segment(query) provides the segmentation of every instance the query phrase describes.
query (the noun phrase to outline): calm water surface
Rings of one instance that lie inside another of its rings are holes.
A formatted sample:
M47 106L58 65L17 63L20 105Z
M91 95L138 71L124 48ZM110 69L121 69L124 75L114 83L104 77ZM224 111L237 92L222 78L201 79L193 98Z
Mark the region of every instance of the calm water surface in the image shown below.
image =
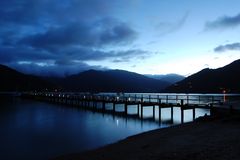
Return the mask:
M51 104L49 103L26 100L15 98L0 98L0 157L5 160L10 159L49 159L60 155L84 151L118 141L132 135L151 130L172 125L167 123L170 118L170 109L162 109L162 122L158 123L158 115L156 115L156 121L143 121L136 119L113 116L108 114L96 113L68 106ZM178 108L174 108L174 124L180 123L180 111ZM192 111L185 111L185 122L192 120ZM205 110L196 110L196 116L200 116L206 113L209 114L209 111ZM152 111L150 108L144 110L144 116L147 117L152 115ZM136 107L132 107L128 113L135 112ZM120 111L122 106L117 106Z

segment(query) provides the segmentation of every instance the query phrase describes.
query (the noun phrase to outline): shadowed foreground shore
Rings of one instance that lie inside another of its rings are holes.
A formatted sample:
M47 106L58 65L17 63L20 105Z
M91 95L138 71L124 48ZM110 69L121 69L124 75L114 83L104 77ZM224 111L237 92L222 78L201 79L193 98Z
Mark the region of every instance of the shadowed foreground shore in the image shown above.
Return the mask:
M230 115L212 118L206 117L194 122L185 124L163 129L160 129L148 132L133 136L113 144L94 150L82 153L60 156L55 159L60 160L64 159L71 160L116 160L161 160L159 159L180 160L224 160L228 159L235 160L240 160L240 115Z

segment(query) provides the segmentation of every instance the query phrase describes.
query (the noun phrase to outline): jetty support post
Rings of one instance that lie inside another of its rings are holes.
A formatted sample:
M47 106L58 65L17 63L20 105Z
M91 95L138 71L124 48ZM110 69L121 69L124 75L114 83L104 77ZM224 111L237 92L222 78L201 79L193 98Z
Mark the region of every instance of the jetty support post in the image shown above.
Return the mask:
M153 105L153 118L155 121L155 105Z
M106 109L106 105L105 101L102 101L102 107L103 113Z
M214 104L210 104L210 114L211 116L215 113L214 112L213 109L214 111L213 105Z
M184 123L184 110L182 106L181 109L181 123Z
M137 107L137 114L139 117L139 106L140 104L138 102Z
M181 123L185 122L184 121L184 101L185 100L181 99L180 110L181 108Z
M161 121L161 105L159 103L159 124Z
M116 109L115 111L116 103L117 102L113 102L113 113L115 113Z
M124 112L126 116L127 114L127 102L125 102L124 107Z
M193 122L195 120L196 116L196 109L198 106L199 105L194 105L193 110Z
M141 103L141 116L140 114L142 120L143 118L143 105Z

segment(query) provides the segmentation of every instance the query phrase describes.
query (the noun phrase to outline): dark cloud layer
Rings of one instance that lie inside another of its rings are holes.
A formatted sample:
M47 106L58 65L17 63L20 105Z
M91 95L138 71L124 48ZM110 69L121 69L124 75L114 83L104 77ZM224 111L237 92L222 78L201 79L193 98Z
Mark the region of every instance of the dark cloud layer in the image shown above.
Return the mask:
M222 52L230 50L236 50L240 51L240 43L233 43L231 44L221 45L215 48L214 51L217 52Z
M97 0L42 0L0 0L0 8L1 18L0 22L6 24L4 23L22 24L26 25L39 24L43 25L43 23L49 24L50 23L58 24L64 22L68 22L78 20L84 20L93 19L97 17L102 16L108 15L111 8L108 7L114 2L110 0L101 1Z
M240 25L240 14L238 14L234 16L225 16L221 17L214 21L207 22L205 26L205 30L220 29L232 28Z
M111 20L111 23L108 23L108 26L103 26L104 20L98 23L98 25L95 24L89 25L82 23L71 23L63 26L51 28L43 33L38 33L33 35L27 36L20 40L20 44L30 45L37 48L49 49L59 47L83 46L88 47L99 47L107 45L115 45L131 43L136 37L137 33L126 24L119 22L115 20Z
M112 7L116 1L108 0L103 1L97 0L45 0L2 0L0 3L0 63L5 64L28 73L43 74L55 74L60 75L72 73L92 68L105 68L101 66L89 66L86 61L98 61L102 60L117 61L125 61L131 58L143 58L148 56L149 52L138 49L125 49L137 39L138 33L128 24L110 16L113 9Z

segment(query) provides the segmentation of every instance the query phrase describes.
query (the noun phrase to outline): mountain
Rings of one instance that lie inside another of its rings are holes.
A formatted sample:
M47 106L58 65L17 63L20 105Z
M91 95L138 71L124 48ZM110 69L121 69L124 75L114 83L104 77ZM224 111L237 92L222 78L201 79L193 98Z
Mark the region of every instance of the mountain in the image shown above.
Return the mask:
M228 93L240 93L240 60L236 60L230 64L218 69L204 69L201 71L188 77L185 79L171 86L164 90L165 92L188 93L223 93L221 92L225 91Z
M75 75L69 76L63 79L54 79L59 83L57 84L68 90L75 91L101 92L159 92L166 87L170 85L170 84L164 81L149 78L140 74L135 73L121 70L111 70L105 71L89 70Z
M0 65L0 91L21 91L40 90L44 90L47 88L51 89L53 85L40 78L36 76L28 75L21 73L15 70L3 65Z
M173 74L159 75L154 75L146 74L148 75L144 75L150 78L152 78L168 82L168 83L173 84L180 81L184 79L186 77L177 74Z
M1 81L0 86L0 91L23 91L42 90L46 90L47 87L49 91L55 88L65 91L75 91L98 92L160 92L164 88L170 85L170 84L164 81L153 79L136 73L120 70L113 70L103 71L91 70L79 73L79 74L68 76L64 78L50 77L40 77L21 73L4 65L0 65L0 77Z

